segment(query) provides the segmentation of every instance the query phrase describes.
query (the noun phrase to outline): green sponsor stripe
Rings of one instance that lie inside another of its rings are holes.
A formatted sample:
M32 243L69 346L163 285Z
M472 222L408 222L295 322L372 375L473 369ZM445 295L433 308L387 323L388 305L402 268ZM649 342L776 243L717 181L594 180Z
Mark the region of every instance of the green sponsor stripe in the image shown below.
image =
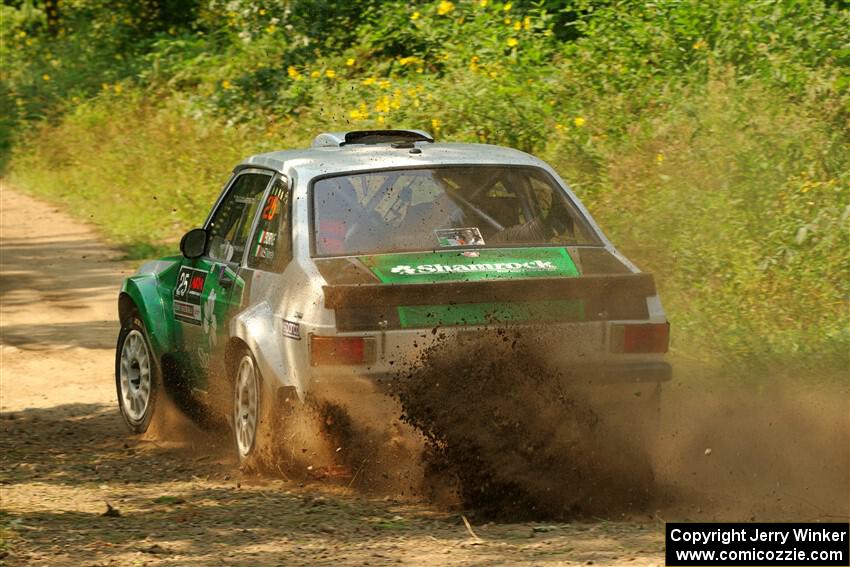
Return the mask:
M469 256L457 251L442 251L393 254L359 257L360 261L371 270L382 283L398 284L419 283L433 283L445 281L472 281L542 277L574 277L580 275L576 265L566 249L562 247L536 247L509 249L480 249L477 256Z
M465 325L476 325L503 322L540 321L584 321L584 301L575 299L565 300L530 301L511 303L492 303L420 306L401 306L397 308L401 328Z

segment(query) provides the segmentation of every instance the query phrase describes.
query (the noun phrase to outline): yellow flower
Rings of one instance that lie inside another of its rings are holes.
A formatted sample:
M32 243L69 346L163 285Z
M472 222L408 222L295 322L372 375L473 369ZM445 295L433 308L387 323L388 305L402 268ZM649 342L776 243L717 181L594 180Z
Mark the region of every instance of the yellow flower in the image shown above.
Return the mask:
M51 78L49 74L46 73L42 75L42 77L43 81L47 82L51 80Z
M483 8L487 7L489 0L480 0L479 5Z
M375 83L376 79L374 77L370 77L363 80L362 83L365 86L369 86Z
M531 18L527 15L523 20L523 26L525 30L530 30L531 26Z
M310 73L311 78L318 78L321 76L321 72L317 70L315 70Z
M260 9L259 11L259 15L262 16L264 16L266 14L266 10L264 9Z
M505 17L503 21L505 25L511 25L511 24L513 20L509 17Z
M575 126L580 128L585 126L586 122L585 118L579 116L579 117L574 118L573 122Z
M416 11L410 16L411 21L415 21L419 19L421 15L420 12Z
M368 119L368 112L365 112L359 109L354 109L349 112L349 118L356 120L363 120Z
M23 38L26 37L27 33L25 32L27 31L21 30L17 33L17 37L19 38Z
M389 97L384 96L378 100L375 105L375 111L380 113L384 113L389 112L390 106L390 102Z
M522 27L522 23L518 20L517 19L514 23L514 30L519 31L520 31Z
M232 84L227 80L223 80L221 84L222 88L226 90L229 90L232 86Z
M705 41L701 39L700 39L691 46L695 50L699 50L705 48L707 45Z
M266 33L271 34L275 32L276 30L276 26L273 24L271 24L265 29Z
M379 124L383 124L385 121L384 116L380 115L382 116L378 116L377 121Z
M441 124L440 120L436 118L435 118L431 120L431 125L433 130L436 132L440 130Z
M293 66L289 66L287 69L288 76L293 79L298 81L301 77L300 72Z
M560 123L556 123L555 128L556 130L560 132L563 131L568 130L568 127Z
M333 69L329 69L325 71L325 76L330 79L332 79L336 77L336 73L335 72Z
M510 11L512 8L512 3L508 2L503 6L503 10L506 12Z
M419 58L414 56L410 56L408 57L403 57L399 59L399 64L403 66L410 64L419 62Z
M664 161L665 157L663 153L661 152L660 152L656 154L655 158L655 162L657 165L661 165Z
M110 90L110 85L107 83L103 83L102 82L101 87L103 91L107 91Z
M383 80L379 82L378 86L382 89L386 89L390 88L391 84L391 82L387 80Z
M120 94L123 90L123 89L122 85L118 84L115 84L114 87L114 91L116 94Z
M508 47L514 47L518 45L518 41L517 39L512 37L513 38L508 38L506 44L507 42Z
M454 9L454 3L450 1L446 0L442 0L438 6L437 10L437 14L442 16L447 14Z
M356 62L354 58L348 58L346 61L346 66L353 66L355 63Z

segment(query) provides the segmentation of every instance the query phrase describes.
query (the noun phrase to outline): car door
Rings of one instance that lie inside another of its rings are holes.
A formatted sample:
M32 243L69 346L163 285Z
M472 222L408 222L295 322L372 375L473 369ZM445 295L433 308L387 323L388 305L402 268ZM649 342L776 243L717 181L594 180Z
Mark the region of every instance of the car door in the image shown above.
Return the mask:
M179 333L178 341L192 369L193 388L206 390L208 375L223 370L224 350L228 337L227 326L229 320L242 304L245 283L240 273L240 267L249 246L249 238L259 212L259 205L272 178L272 173L264 170L250 169L241 171L235 176L207 222L208 243L206 253L197 259L184 259L178 274L174 294L174 311Z
M292 258L291 199L291 191L285 178L277 176L266 196L246 252L245 264L240 273L245 281L246 303L253 307L266 301L274 312L281 301L286 302L290 290L284 273ZM294 326L284 333L294 334Z

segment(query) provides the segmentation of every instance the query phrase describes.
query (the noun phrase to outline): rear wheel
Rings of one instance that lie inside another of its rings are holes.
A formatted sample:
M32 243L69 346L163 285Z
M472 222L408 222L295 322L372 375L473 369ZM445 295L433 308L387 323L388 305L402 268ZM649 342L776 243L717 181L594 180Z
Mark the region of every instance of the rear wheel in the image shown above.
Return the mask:
M246 348L239 357L235 370L232 421L235 445L240 463L249 468L254 469L270 464L274 457L276 446L276 433L278 426L272 397L268 391L256 361Z
M249 458L253 453L257 438L257 433L260 417L260 381L257 370L252 357L246 353L240 359L235 379L234 413L234 431L237 450L241 461Z
M116 364L115 373L117 394L120 412L128 428L135 433L143 433L147 430L154 412L159 388L161 383L159 366L152 352L145 328L137 313L133 313L122 325L116 350Z

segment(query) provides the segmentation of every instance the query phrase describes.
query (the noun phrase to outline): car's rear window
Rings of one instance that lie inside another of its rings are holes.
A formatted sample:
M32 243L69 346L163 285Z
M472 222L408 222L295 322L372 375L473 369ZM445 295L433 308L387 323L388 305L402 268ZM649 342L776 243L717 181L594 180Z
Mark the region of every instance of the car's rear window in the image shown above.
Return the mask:
M372 254L472 246L485 247L560 245L601 245L584 218L548 173L536 167L512 167L487 165L391 170L328 177L317 180L313 186L313 227L316 255L323 256Z

